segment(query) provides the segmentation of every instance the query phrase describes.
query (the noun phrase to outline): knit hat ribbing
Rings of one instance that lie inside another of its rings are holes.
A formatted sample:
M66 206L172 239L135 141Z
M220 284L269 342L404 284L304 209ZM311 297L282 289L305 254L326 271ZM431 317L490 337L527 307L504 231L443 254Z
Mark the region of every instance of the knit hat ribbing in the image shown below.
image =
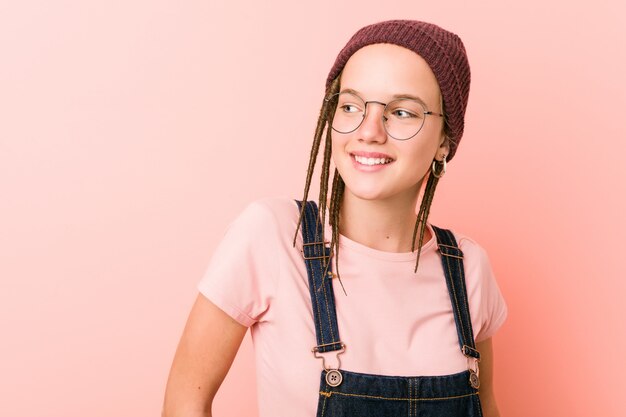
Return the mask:
M455 34L436 25L424 22L411 20L390 20L366 26L357 31L340 52L327 77L326 85L327 89L344 67L349 58L359 49L370 44L383 43L389 43L404 47L415 52L427 62L437 79L444 103L447 122L450 129L450 152L446 159L450 161L453 157L463 134L464 126L464 117L469 95L470 81L470 68L465 49L461 39Z

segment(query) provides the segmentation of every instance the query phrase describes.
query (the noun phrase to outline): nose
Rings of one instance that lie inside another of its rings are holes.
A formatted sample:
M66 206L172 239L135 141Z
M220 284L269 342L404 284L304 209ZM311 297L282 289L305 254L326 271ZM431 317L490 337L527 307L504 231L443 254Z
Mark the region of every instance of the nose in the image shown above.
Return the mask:
M368 101L365 105L365 114L364 119L358 129L359 139L366 142L376 142L383 143L387 141L387 133L383 124L383 115L385 104L377 101Z

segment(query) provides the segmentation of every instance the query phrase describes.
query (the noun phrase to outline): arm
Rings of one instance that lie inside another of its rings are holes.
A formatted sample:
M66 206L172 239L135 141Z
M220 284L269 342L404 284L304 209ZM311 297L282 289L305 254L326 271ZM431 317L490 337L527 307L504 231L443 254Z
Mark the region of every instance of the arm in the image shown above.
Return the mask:
M480 390L479 395L482 407L484 417L500 417L500 415L493 390L493 357L492 338L476 343L476 347L481 356L479 378L480 376Z
M246 331L247 327L237 322L199 293L189 316L175 355L166 386L162 417L210 417L212 402L216 393L232 364Z

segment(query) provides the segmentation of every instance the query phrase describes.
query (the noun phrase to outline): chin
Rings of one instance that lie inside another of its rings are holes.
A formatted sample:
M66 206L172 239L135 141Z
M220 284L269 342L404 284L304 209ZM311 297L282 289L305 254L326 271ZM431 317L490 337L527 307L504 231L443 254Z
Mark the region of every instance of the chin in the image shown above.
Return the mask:
M390 197L389 188L386 189L380 185L374 186L365 186L362 184L354 184L346 183L345 189L344 193L349 193L358 199L371 201L376 200L381 200Z

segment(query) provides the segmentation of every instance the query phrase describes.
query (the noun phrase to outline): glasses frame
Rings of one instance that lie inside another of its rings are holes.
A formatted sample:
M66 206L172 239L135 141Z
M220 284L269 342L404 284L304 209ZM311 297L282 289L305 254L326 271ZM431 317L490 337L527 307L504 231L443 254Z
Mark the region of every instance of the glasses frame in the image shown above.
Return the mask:
M332 125L332 118L330 121L330 127L339 134L348 134L358 130L367 116L367 105L370 103L376 103L384 106L381 118L385 132L392 138L396 140L403 141L408 140L416 136L422 129L425 123L425 119L415 134L407 138L401 139L391 135L387 129L385 115L388 105L401 100L409 100L418 104L422 107L424 116L431 115L444 118L443 114L430 111L427 110L425 104L418 100L410 98L398 98L386 103L374 100L365 101L363 98L356 94L351 92L337 92L323 99L327 102L331 102L335 98L342 94L350 94L360 99L364 104L364 109L362 119L354 129L347 132L342 132L336 129ZM334 114L337 110L335 106L333 113L333 120L334 118Z

